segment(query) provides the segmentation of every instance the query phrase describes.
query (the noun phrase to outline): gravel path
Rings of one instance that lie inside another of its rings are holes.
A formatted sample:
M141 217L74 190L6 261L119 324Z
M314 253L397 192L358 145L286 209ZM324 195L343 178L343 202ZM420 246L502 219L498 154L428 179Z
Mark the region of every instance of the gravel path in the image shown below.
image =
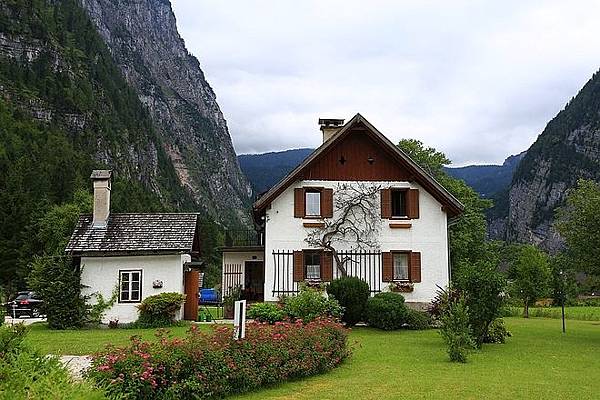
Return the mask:
M75 379L83 379L83 374L91 365L91 356L78 356L66 355L64 356L60 356L59 359L68 370Z

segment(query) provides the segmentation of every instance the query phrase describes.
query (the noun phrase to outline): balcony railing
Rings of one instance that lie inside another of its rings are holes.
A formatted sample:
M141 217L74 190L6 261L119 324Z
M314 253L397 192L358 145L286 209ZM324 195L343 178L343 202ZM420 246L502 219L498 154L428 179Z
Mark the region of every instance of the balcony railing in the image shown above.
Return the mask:
M225 230L225 247L257 247L264 246L264 236L262 232L258 232L254 230L249 229L247 230Z

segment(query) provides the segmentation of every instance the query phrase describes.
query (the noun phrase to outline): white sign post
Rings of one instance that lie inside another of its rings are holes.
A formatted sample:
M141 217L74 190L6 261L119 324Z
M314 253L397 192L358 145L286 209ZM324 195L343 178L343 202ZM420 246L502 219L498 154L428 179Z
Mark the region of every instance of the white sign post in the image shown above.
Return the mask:
M245 338L245 333L246 311L246 300L235 301L234 312L234 339L237 340Z

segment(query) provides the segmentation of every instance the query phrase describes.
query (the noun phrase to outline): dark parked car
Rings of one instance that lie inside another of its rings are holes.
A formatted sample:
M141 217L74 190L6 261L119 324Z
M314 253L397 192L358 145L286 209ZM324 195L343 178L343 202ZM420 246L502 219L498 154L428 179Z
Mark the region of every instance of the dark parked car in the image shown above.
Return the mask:
M31 291L24 291L18 293L15 299L7 303L5 303L6 313L9 316L17 318L21 316L38 317L40 316L40 308L43 302L35 292Z

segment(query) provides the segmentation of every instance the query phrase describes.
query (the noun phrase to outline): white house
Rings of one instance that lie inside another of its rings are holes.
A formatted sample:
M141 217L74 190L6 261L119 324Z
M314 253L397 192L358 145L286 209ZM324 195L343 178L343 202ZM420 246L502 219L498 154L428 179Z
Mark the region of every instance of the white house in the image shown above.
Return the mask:
M137 320L138 312L136 306L146 297L164 292L186 293L186 302L176 317L196 320L198 303L199 277L198 270L199 242L198 215L191 213L133 214L110 214L111 171L94 170L91 177L94 187L94 205L93 214L81 216L66 248L66 253L72 255L75 261L82 269L81 281L84 286L83 294L90 295L92 303L97 299L94 295L99 293L108 301L117 290L117 298L114 305L106 313L102 322L118 320L121 324Z
M223 253L223 294L236 285L242 286L245 296L251 300L276 301L281 295L295 295L301 282L327 282L341 275L331 252L322 247L310 245L307 239L315 230L322 231L338 219L345 206L342 195L353 188L371 188L375 194L373 212L374 238L372 247L361 246L350 233L337 241L335 250L345 261L344 266L348 275L357 276L369 283L372 294L389 290L402 291L408 303L427 303L431 301L438 286L445 287L449 282L450 267L449 263L448 226L463 210L462 204L358 113L345 126L342 120L320 120L324 143L282 180L259 198L252 207L257 228L256 234L236 231L228 232Z

